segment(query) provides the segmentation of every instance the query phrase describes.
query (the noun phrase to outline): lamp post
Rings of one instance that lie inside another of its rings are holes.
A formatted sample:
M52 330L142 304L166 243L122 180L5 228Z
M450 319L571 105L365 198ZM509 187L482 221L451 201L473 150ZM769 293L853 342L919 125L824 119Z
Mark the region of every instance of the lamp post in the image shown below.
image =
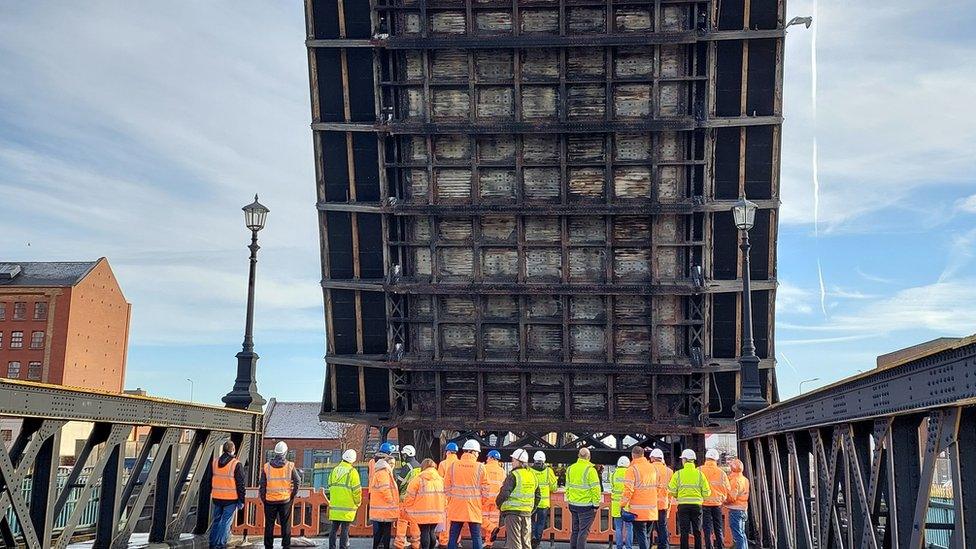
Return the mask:
M750 245L748 233L754 224L757 205L742 196L734 205L732 211L735 225L741 234L742 268L743 285L742 316L742 341L739 362L740 366L741 386L740 398L736 405L737 415L741 417L767 407L768 403L762 394L759 376L759 358L756 354L752 330L751 277L750 268Z
M257 194L254 202L242 208L244 213L246 227L251 230L250 261L246 318L244 339L241 352L236 355L238 361L237 370L237 376L232 391L222 398L227 407L260 412L266 401L257 391L256 384L256 366L259 356L254 352L253 337L253 321L255 280L258 246L258 233L264 226L269 209L259 203Z
M799 384L799 394L803 394L803 386L804 384L818 381L821 379L818 377L814 378L812 378L800 381Z
M193 402L194 384L193 380L190 378L186 378L186 379L189 383L189 400L191 403Z

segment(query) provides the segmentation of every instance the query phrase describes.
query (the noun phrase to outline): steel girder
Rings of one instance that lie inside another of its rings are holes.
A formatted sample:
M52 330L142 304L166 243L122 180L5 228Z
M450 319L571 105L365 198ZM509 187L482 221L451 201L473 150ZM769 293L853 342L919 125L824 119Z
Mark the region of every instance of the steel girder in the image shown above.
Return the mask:
M147 522L151 541L162 542L178 539L183 532L205 533L209 526L211 464L225 439L236 438L239 456L246 461L251 446L259 440L263 416L249 412L150 398L91 392L48 385L0 380L0 415L22 420L21 429L8 449L0 444L0 540L6 546L48 547L63 548L80 535L94 537L94 547L126 547L133 532ZM91 423L91 429L71 469L60 468L60 437L69 420ZM140 453L127 473L124 466L126 442L136 443ZM143 515L152 496L151 514ZM10 509L15 522L8 519Z
M941 536L950 547L976 547L976 473L973 469L976 445L976 338L967 338L947 349L921 358L866 373L776 405L739 420L740 453L752 482L750 516L754 537L761 546L789 549L833 548L838 549L918 549L929 544L934 536Z

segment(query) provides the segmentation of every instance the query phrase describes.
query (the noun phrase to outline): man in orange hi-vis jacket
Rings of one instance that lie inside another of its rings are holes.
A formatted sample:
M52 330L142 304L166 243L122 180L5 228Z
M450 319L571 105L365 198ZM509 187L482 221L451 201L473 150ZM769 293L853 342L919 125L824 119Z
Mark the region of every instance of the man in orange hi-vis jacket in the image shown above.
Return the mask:
M668 521L671 502L671 499L668 487L674 471L664 463L664 454L661 449L655 448L650 452L650 460L652 465L657 473L658 491L658 518L656 523L657 543L658 549L669 549L669 538Z
M484 545L488 546L492 545L499 526L500 512L495 500L499 493L507 475L500 463L501 455L496 449L488 452L485 467L485 482L482 496L483 514L483 521L482 525Z
M446 478L447 471L454 462L458 461L458 446L455 442L450 442L445 445L445 457L438 465L438 473L441 475L442 479ZM438 536L438 546L446 548L448 544L449 532L449 523L445 522L442 526L443 527Z
M705 497L702 507L703 521L702 526L706 549L724 549L724 519L722 507L726 500L731 489L727 474L717 466L717 461L720 456L715 448L707 450L705 463L700 467L700 471L706 478L711 489L711 494Z
M732 532L734 549L749 549L745 531L746 514L748 509L750 486L749 481L743 474L743 462L737 459L732 459L729 463L730 468L729 481L731 489L726 505L729 513L730 528Z
M373 474L369 480L369 515L373 528L373 549L383 548L391 549L392 526L399 517L400 494L392 471L391 456L379 456L376 460Z
M626 471L620 506L622 511L627 511L634 515L633 525L634 537L640 549L649 549L649 536L658 517L658 485L657 472L644 455L644 448L635 445L632 449L631 463Z
M447 469L444 486L447 498L447 522L450 526L448 549L457 549L463 526L467 524L471 539L473 549L482 549L482 539L481 526L483 519L482 496L486 482L483 464L476 461L480 450L480 444L474 440L469 440L464 443L462 457Z
M418 524L420 531L420 539L421 549L435 549L437 542L435 531L436 527L444 522L444 518L446 503L442 478L437 472L434 461L426 458L420 465L421 472L410 481L406 490L402 506L411 523Z

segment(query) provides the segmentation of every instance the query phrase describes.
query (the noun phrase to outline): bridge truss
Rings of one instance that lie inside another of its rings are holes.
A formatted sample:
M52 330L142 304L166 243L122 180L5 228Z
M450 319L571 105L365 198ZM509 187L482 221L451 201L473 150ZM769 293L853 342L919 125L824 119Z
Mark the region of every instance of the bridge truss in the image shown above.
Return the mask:
M944 538L946 547L976 547L976 335L959 341L950 348L919 359L872 371L781 403L739 420L740 452L753 478L750 515L758 541L765 547L808 549L815 547L915 549L929 545L931 538ZM933 519L935 507L952 509L944 520Z
M126 547L139 522L147 523L151 542L175 541L183 532L205 533L209 525L211 463L225 439L235 440L241 460L255 462L262 425L262 414L154 398L85 391L73 388L3 379L0 383L0 415L9 420L20 420L19 432L7 447L0 444L0 539L6 547L62 548L78 538L94 539L94 547ZM91 424L90 433L72 466L60 466L61 437L68 425ZM127 441L138 449L132 467L125 467ZM148 520L142 516L150 508Z

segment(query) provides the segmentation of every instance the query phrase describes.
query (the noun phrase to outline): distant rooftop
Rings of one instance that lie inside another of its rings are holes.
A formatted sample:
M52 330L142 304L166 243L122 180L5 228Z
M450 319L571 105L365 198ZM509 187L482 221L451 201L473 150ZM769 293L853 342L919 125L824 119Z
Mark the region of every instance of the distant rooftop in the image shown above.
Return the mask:
M345 424L318 420L322 402L281 402L271 398L266 411L264 437L276 439L335 439L341 436L342 428Z
M15 286L68 287L76 285L97 265L99 260L94 261L74 262L20 262L0 261L0 286Z

